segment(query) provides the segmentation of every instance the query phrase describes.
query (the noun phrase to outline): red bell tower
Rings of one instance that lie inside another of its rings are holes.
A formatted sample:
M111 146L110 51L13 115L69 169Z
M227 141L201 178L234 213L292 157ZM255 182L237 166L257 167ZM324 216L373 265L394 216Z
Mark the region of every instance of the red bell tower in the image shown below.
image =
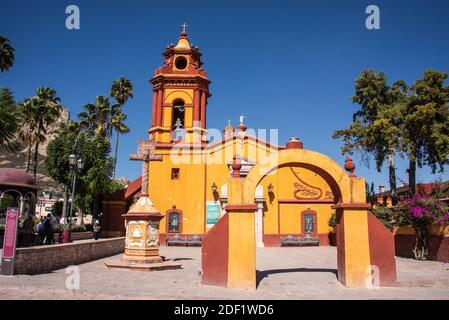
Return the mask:
M201 54L197 46L191 45L186 30L187 26L184 22L182 32L177 44L169 44L163 54L165 60L163 65L156 70L150 82L153 86L153 98L152 125L149 131L150 140L154 139L160 143L173 143L181 141L185 143L207 143L206 126L206 112L208 99L211 95L208 88L211 82L207 77L205 71L202 67Z

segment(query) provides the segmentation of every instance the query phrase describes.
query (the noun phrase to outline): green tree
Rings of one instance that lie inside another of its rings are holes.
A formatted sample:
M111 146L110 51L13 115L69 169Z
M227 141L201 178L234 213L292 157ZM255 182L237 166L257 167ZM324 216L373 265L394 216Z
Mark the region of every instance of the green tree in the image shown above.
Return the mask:
M9 89L5 88L1 88L0 91L0 150L14 150L17 146L16 139L16 135L18 131L19 125L18 119L19 115L17 104L14 98L12 93Z
M416 168L425 166L426 165L431 167L433 173L437 172L438 167L441 172L444 170L444 165L448 163L449 149L449 86L445 86L444 82L447 78L448 74L433 70L426 70L423 77L415 82L407 93L407 102L404 107L404 117L402 129L402 151L409 157L409 167L408 171L409 179L409 186L411 195L416 195Z
M0 213L5 213L8 207L13 207L17 205L17 201L16 200L11 194L7 193L8 194L4 194L0 199Z
M116 134L114 153L114 159L113 178L115 179L116 168L118 156L119 135L128 133L130 131L129 127L125 124L125 120L127 119L127 115L121 111L119 110L114 110L116 108L113 108L113 109L111 120L111 125L114 130L115 130Z
M366 202L372 204L370 205L374 205L377 203L377 199L376 194L374 188L374 183L371 183L371 185L368 184L368 182L365 182L366 188Z
M10 69L14 63L15 56L14 55L14 49L11 45L9 41L6 37L0 35L0 71L2 72L6 71Z
M361 106L353 115L353 121L347 129L334 131L333 139L343 138L344 144L342 148L342 154L358 152L362 155L368 165L370 156L374 156L377 171L380 171L386 159L388 160L390 190L391 191L394 204L397 200L396 187L396 177L394 159L399 146L399 137L401 118L401 111L400 107L403 97L400 93L402 82L396 82L391 88L387 84L387 78L383 72L376 73L372 70L364 70L356 80L355 85L355 93L351 101Z
M108 98L104 96L97 96L96 99L95 104L88 104L84 105L85 111L79 113L78 116L80 119L80 124L81 128L85 130L91 134L97 134L101 136L106 139L110 138L111 128L110 120L111 116L111 108L110 103Z
M113 176L115 179L116 168L118 156L119 134L125 134L129 132L129 127L123 124L127 117L121 110L123 106L128 100L128 99L133 97L133 85L130 80L128 80L122 76L113 82L110 93L111 97L115 98L119 106L118 110L113 110L111 122L112 126L115 131L116 135L115 147L114 152L114 165Z
M48 145L45 163L46 168L53 179L65 185L66 189L70 189L74 174L69 165L69 155L74 152L74 147L77 143L80 147L80 155L83 159L84 165L82 169L77 176L74 204L82 213L89 213L97 217L101 209L101 200L104 195L109 189L112 182L110 176L112 172L113 160L109 155L111 147L108 141L98 134L91 135L88 131L83 131L77 132L72 128L76 127L76 123L70 122L64 127Z
M56 91L53 89L45 87L39 87L37 90L37 96L32 97L25 100L21 103L22 134L20 136L24 138L28 148L28 156L27 171L30 171L30 163L31 149L34 144L33 178L36 179L37 171L39 145L47 139L47 135L51 133L49 130L50 126L58 119L62 110L62 106L60 104L60 99L56 95Z
M113 180L110 178L113 170L113 159L109 156L111 149L109 142L99 135L88 136L81 139L82 152L82 156L85 163L83 171L79 178L79 192L75 200L82 212L88 213L92 214L94 218L98 218L101 211L101 201L103 197L108 191L109 187Z
M133 85L131 81L126 79L125 77L121 76L121 77L113 82L110 92L110 96L116 99L116 100L120 106L122 106L126 103L128 99L133 97Z

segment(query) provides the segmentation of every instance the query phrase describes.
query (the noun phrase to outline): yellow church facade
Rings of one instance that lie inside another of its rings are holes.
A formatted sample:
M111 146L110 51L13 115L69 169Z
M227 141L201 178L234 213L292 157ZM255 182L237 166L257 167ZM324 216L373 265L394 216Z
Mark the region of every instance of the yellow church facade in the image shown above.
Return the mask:
M259 138L246 127L242 116L239 125L234 128L229 123L222 131L222 137L212 142L208 141L208 129L206 125L206 116L210 96L209 87L210 81L202 67L201 54L197 47L191 45L186 33L182 32L177 45L169 44L163 54L165 60L162 66L156 70L150 82L153 86L152 124L149 133L149 139L156 141L155 153L162 156L162 161L151 161L149 167L149 194L155 206L164 216L160 223L161 245L177 233L184 236L203 235L226 213L229 192L227 182L233 171L232 164L235 157L243 164L239 174L244 177L259 163L265 159L276 159L278 154L287 149L299 149L303 152L309 152L297 138L292 138L285 146L278 146ZM261 178L254 193L254 201L257 205L255 212L255 222L256 243L260 246L274 246L281 245L281 239L288 236L301 237L308 235L319 240L320 245L329 245L329 233L333 230L327 225L333 211L331 207L337 200L328 182L314 170L292 164L279 167ZM327 161L334 161L326 157Z
M256 289L256 246L329 245L332 241L337 247L338 280L347 287L363 287L376 278L382 286L394 284L396 280L394 237L370 211L371 206L366 203L365 178L355 176L355 163L347 156L343 166L325 155L305 148L299 138L292 138L282 146L265 137L265 132L248 128L242 115L236 128L229 123L221 130L207 127L208 102L211 96L209 86L211 82L203 68L199 48L191 44L184 30L175 45L170 43L163 53L164 61L150 80L153 87L152 119L148 140L139 142L138 153L129 159L142 161L142 177L104 199L102 228L111 236L124 235L125 218L128 229L126 233L125 254L129 259L160 259L158 253L159 245L202 245L202 283L235 288ZM335 211L335 231L329 226L329 221ZM132 199L139 199L131 205Z

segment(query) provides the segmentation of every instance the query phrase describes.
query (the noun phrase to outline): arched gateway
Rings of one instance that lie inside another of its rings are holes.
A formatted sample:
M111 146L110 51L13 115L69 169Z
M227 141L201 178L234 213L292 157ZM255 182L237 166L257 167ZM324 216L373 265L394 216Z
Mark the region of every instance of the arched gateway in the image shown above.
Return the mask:
M222 132L207 128L207 111L213 106L209 104L211 94L208 79L199 48L191 44L184 29L176 44L169 44L163 53L163 63L154 73L150 81L153 87L152 121L148 141L141 141L141 146L152 144L154 155L161 161L152 161L143 167L143 183L154 206L162 212L159 228L160 241L151 241L152 250L161 245L191 240L196 244L203 242L203 283L239 288L256 288L255 247L281 245L281 239L307 236L317 238L320 245L329 245L329 227L327 223L334 210L338 215L337 231L339 280L347 286L357 287L364 286L373 268L382 285L395 282L395 270L393 237L370 213L365 201L365 181L353 174L352 160L345 165L349 175L333 160L319 153L303 149L303 144L297 138L291 140L284 146L269 142L264 134L247 127L241 115L239 125L232 127L230 120ZM124 213L140 190L140 180L135 180L125 189L108 196L103 203L102 231L111 235L124 235ZM146 248L144 232L131 232L133 246ZM133 159L144 160L144 155L135 155Z
M203 242L202 269L202 283L237 288L256 289L255 216L256 206L254 196L257 186L277 170L288 168L294 172L294 168L304 168L313 172L326 181L332 192L332 208L336 210L337 218L337 242L338 280L348 287L366 287L374 282L381 285L393 285L396 280L396 273L393 236L369 211L370 207L365 201L365 179L357 177L353 172L354 166L349 158L344 167L349 171L349 175L332 159L322 154L293 145L262 160L253 167L246 177L241 177L238 173L241 167L236 158L233 164L235 174L228 180L228 203L226 207L226 214L206 235Z

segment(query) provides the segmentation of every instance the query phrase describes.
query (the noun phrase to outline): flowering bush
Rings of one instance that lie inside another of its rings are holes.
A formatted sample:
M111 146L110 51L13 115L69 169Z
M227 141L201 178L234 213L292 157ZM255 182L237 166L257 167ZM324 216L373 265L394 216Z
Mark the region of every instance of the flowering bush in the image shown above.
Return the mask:
M449 208L447 204L432 197L418 195L411 198L407 199L392 210L392 215L397 225L409 225L416 231L416 239L414 251L415 258L421 260L426 260L428 255L427 242L429 227L433 224L442 225L449 224Z
M379 205L378 205L372 209L372 213L384 224L386 228L391 229L397 226L399 223L398 219L395 216L394 212L391 208L386 206L386 205L381 204Z

